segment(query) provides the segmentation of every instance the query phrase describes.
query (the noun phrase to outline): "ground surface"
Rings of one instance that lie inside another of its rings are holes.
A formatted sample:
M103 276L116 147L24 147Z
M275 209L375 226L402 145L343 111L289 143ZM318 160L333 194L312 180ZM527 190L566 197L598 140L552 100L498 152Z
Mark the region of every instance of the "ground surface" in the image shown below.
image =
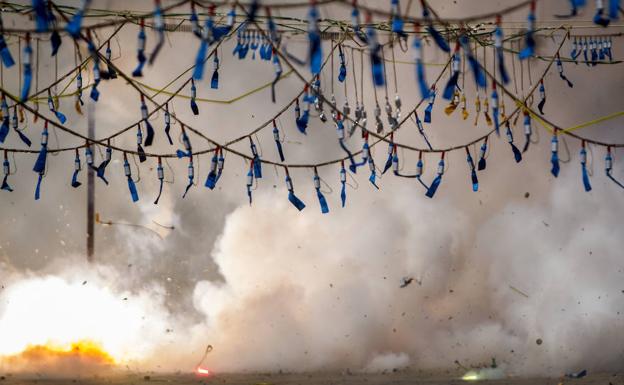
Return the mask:
M370 384L377 385L422 384L426 385L449 384L469 384L475 382L466 382L448 375L425 375L415 372L403 372L380 374L343 373L265 374L261 373L247 374L220 374L202 378L191 375L174 374L170 375L151 374L147 376L142 374L119 375L110 377L98 376L75 378L68 376L64 379L54 378L47 378L42 375L11 375L0 377L0 385L23 385L40 384L63 385L81 384L86 385L147 385L151 384L200 385L220 384L237 385L351 385ZM591 374L581 379L535 378L510 378L498 380L478 381L479 384L543 385L557 385L563 381L563 385L624 385L624 375L604 374Z

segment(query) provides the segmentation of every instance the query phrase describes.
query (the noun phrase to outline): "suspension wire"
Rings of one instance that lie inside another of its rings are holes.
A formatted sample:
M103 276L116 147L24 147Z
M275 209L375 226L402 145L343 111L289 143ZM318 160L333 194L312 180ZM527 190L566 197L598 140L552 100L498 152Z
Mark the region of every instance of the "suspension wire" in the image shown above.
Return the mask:
M388 83L387 78L388 80L386 66L385 51L385 47L382 46L381 52L382 52L383 69L384 73L384 81L385 97L387 101L388 99Z
M351 50L351 65L353 77L354 81L353 80L355 93L356 105L358 102L358 88L356 76L355 64L354 55L354 51L352 47Z
M394 76L394 80L395 94L398 94L398 84L396 67L395 52L392 43L390 47L391 48L392 56L393 72Z

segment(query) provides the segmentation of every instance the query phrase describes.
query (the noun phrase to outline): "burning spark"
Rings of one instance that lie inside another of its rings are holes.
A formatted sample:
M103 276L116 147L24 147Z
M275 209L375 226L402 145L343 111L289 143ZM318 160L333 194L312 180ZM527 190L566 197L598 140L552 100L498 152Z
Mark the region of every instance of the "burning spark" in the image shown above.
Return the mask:
M475 370L471 370L466 373L462 378L462 380L467 381L493 380L496 380L505 378L505 373L503 367L495 366L497 367L492 367Z
M468 371L462 378L462 380L467 381L476 381L480 380L479 374L473 371Z
M196 372L198 375L203 376L207 376L211 374L211 372L207 369L201 367L197 367Z

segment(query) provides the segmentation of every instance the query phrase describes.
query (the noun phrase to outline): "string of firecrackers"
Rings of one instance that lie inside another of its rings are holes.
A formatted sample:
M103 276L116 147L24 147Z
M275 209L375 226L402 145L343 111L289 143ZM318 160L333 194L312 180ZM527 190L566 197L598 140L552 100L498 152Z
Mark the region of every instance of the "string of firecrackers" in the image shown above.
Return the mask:
M90 83L77 90L70 92L66 92L76 79L79 74L87 65L92 58L88 57L74 69L70 70L67 74L60 77L28 98L28 102L39 103L43 103L47 102L48 97L37 97L50 90L73 73L74 74L60 92L53 95L55 100L77 96L77 95L91 87L94 83ZM267 88L271 85L271 81L260 86L244 92L237 96L226 100L220 99L195 98L196 102L222 104L233 104ZM170 95L185 99L191 99L193 96L167 91L167 88L187 72L194 67L181 73L180 75L163 87L159 88L150 85L143 82L135 81L144 88L156 92L152 97L162 94ZM413 65L417 63L412 61L407 61L384 59L385 62L390 63ZM619 60L614 61L602 61L594 62L597 64L619 64L624 61ZM100 50L116 34L123 25L123 23L104 43L100 45ZM445 66L445 63L432 63L426 62L422 65L429 66ZM544 60L549 60L555 58L537 55L534 57ZM505 47L505 52L517 54L520 52ZM578 62L571 58L562 58L561 60L567 62ZM292 72L292 70L282 75L282 79L288 77ZM14 106L9 105L9 109ZM582 63L585 61L577 61Z
M182 88L186 86L192 79L188 79L185 83L181 85L179 89L175 92L170 94L172 97L168 98L164 103L157 105L156 109L151 112L147 114L146 118L142 120L147 122L147 118L157 111L163 108L172 98L174 96L178 96ZM152 97L153 97L161 93L178 79L191 70L196 67L197 64L192 66L174 79L170 82L162 89L158 90ZM102 139L102 141L107 141L136 126L139 121L116 133L106 138ZM252 131L252 134L259 131L262 128L268 125L272 121L270 120L263 125ZM251 134L249 134L242 137L229 142L232 144L244 139ZM296 100L292 100L280 113L280 114L294 102ZM94 142L102 145L101 141L91 140L89 142ZM223 40L220 40L215 48L215 51L219 44L220 45ZM127 80L133 84L136 82L128 78ZM204 61L204 62L208 60L212 54L212 52ZM233 32L234 32L243 25L239 25ZM207 139L212 142L216 143L208 138ZM78 148L85 147L83 146L85 145L77 147ZM134 87L139 91L136 85ZM136 83L140 85L142 84L137 82ZM277 118L277 115L273 119ZM108 63L111 65L113 63ZM284 76L279 77L283 78Z
M379 14L392 18L392 32L406 33L402 30L404 22L420 23L424 22L429 24L427 30L437 42L440 37L439 32L434 29L430 13L436 17L436 21L444 25L457 21L463 25L469 21L490 18L495 15L500 16L524 7L530 4L533 13L535 8L536 0L525 1L494 13L491 13L459 19L451 19L441 20L435 11L429 7L425 1L421 0L423 12L423 18L417 19L406 15L402 17L398 0L393 0L391 12L387 12L364 7L358 8L357 2L353 1L353 15L359 14L360 8L370 14ZM52 37L53 49L57 50L61 43L57 27L51 8L47 12L45 8L46 2L43 0L33 2L33 8L35 12L37 25L36 32L47 32L52 31ZM71 35L75 38L85 27L91 30L104 26L111 26L120 21L129 20L128 12L120 15L120 19L111 22L83 27L82 20L87 14L89 1L84 1L80 8L77 8L65 29ZM157 0L154 12L136 16L135 20L139 20L142 29L146 18L153 17L155 21L153 27L159 30L161 37L161 46L164 33L164 16L167 11L188 3L184 0L163 9ZM609 7L609 19L599 18L603 14L600 7L594 20L597 24L606 25L612 19L617 17L617 8L614 16L612 7ZM259 7L259 2L255 1L249 5L252 19ZM190 1L193 14L197 20L194 8L195 3L202 5L202 2ZM211 3L208 7L214 14L215 7L224 4ZM306 3L296 4L291 3L283 6L288 7L304 6ZM316 5L322 4L329 4L335 2L330 0L326 2L312 2ZM278 9L283 5L273 4L271 8ZM50 2L58 12L61 10L54 3ZM356 23L354 21L353 31L358 32ZM397 31L396 25L400 25ZM339 2L345 4L344 0ZM233 13L232 17L237 16Z
M90 144L96 144L119 151L130 153L137 156L139 153L132 150L126 150L116 147L110 145L109 141L114 138L124 133L140 124L144 119L142 119L131 124L102 139L90 139L66 127L57 127L64 131L87 141L81 145L59 149L49 150L51 152L61 152L74 150L86 147ZM227 146L234 144L250 136L255 134L279 117L282 113L288 109L303 92L301 90L296 96L283 107L280 110L276 115L250 132L242 136L227 142ZM164 108L173 97L178 96L181 90L188 85L190 79L180 86L177 91L171 92L163 91L179 77L179 76L162 89L157 90L156 94L163 93L170 95L170 97L150 111L147 116L149 118L159 110ZM153 157L176 157L176 153L168 154L152 154L146 153L146 156ZM18 98L7 91L3 90L6 95L16 103L22 105ZM48 121L55 126L56 123L45 117L40 114L35 114L36 117L41 117L44 121ZM215 149L211 149L192 153L195 155L212 152ZM142 86L143 84L135 80L128 81ZM31 150L19 151L24 152L36 153L39 151ZM205 138L210 142L222 146L209 138ZM330 55L328 55L324 65L328 62ZM188 69L184 72L191 70L194 66ZM180 123L188 128L190 126ZM213 50L215 53L218 45ZM261 89L267 88L262 86ZM141 92L142 95L147 96ZM11 150L17 152L18 150Z
M617 116L624 115L624 112L615 113L608 116L565 129L559 127L544 117L540 116L530 107L525 104L523 106L520 100L504 86L494 79L502 90L506 94L518 104L520 104L528 116L537 116L541 125L552 133L551 144L551 167L550 172L556 179L560 173L559 145L558 134L562 133L579 140L581 143L579 154L582 182L583 187L586 192L590 192L592 188L589 176L587 161L587 154L586 143L590 143L594 145L601 146L606 148L604 163L605 176L618 186L624 189L624 184L613 176L613 161L612 148L624 147L624 143L618 144L608 143L586 138L570 131L606 120L608 118L613 118Z
M82 69L85 69L91 58L89 57L75 68L69 71L66 75L62 76L47 86L29 97L28 101L36 103L45 103L48 97L37 97L50 90L73 73L75 73L60 92L54 95L55 100L65 98L74 97L92 86L92 83L82 87L81 89L70 92L66 92L78 75ZM272 84L270 82L263 85L242 93L238 96L226 100L218 99L196 98L196 102L223 104L232 104L267 88ZM185 99L191 99L190 95L175 94L166 90L173 82L168 83L166 86L160 88L154 87L142 82L136 82L144 88L156 92L153 96L160 94L173 95ZM414 65L416 62L398 60L384 59L385 62L390 62L398 64L403 64ZM105 42L100 45L100 50L115 35L123 25L123 23L113 34L109 36ZM617 61L606 62L600 61L596 63L600 64L618 64L623 62L617 59ZM428 63L422 63L426 66L444 66L444 63ZM519 52L505 47L505 52L517 53ZM576 60L569 58L561 59L568 62L573 62ZM551 59L543 56L535 55L542 60ZM281 76L284 78L290 75L291 70ZM188 70L179 75L181 76L188 71ZM13 108L10 104L8 108ZM173 81L180 79L178 77Z
M61 95L56 95L55 98L67 96L74 96L80 91L76 91L69 94L65 95L64 96L62 92ZM512 11L523 6L525 4L521 3L517 5L509 8L510 10L508 11ZM478 19L486 17L488 15L483 15L479 17L474 18L477 19ZM45 91L51 87L47 87L37 94L39 94ZM150 16L151 15L142 15L139 19ZM124 16L127 20L128 16L127 13L126 15L125 13ZM224 103L221 101L213 101L218 103ZM201 101L211 101L213 100L198 100ZM427 7L426 6L423 2L423 7ZM427 64L431 65L434 63L428 63ZM503 14L504 13L507 11L503 10ZM161 11L160 13L163 14L165 13ZM85 12L85 10L82 10L82 12ZM58 82L56 82L52 84L56 84ZM182 3L178 4L181 5L182 5ZM292 6L292 4L289 5ZM401 63L400 60L399 63Z
M137 152L122 149L112 146L108 142L111 138L116 136L128 130L127 129L123 129L99 142L96 140L88 140L84 145L73 148L66 148L54 150L50 152L70 151L71 150L89 146L89 143L93 142L102 145L105 139L109 145L105 146L108 149L113 149L137 155ZM253 130L249 133L237 139L232 140L226 144L228 145L232 144L251 136L259 131L264 127L268 125L271 121L269 120L268 122ZM55 126L60 128L64 131L71 133L84 139L82 135L76 133L66 127L62 127L56 123L46 118L43 119ZM189 126L185 126L190 130L203 137L210 142L217 145L217 150L221 145L209 138ZM144 155L156 157L169 157L180 156L176 154L165 155L161 154L144 154ZM151 98L148 96L143 94L141 90L134 84L134 80L126 77L126 80L136 88L140 93L148 98ZM275 118L285 111L294 101L294 99L282 109ZM215 151L215 148L194 153L195 154L207 153ZM25 150L23 151L15 151L18 152L36 152L34 151ZM124 76L123 72L118 69L116 70L123 76ZM227 150L231 152L238 153L226 147ZM181 123L183 131L185 125ZM329 54L325 62L330 58ZM157 107L162 107L165 103ZM37 114L34 116L42 116ZM133 128L132 124L129 128ZM31 110L29 111L33 112L35 111Z
M35 110L28 109L30 112L64 131L87 141L85 144L73 147L68 147L60 149L48 150L51 152L58 152L69 151L86 147L90 144L97 144L101 146L136 155L139 154L132 150L126 150L110 145L109 141L136 126L141 120L131 124L124 128L102 139L88 139L84 136L45 117ZM257 133L259 131L275 120L299 98L304 91L302 90L273 117L250 132L238 138L231 140L224 145L219 143L199 132L197 133L209 142L221 147L228 151L230 150L227 146L238 142ZM138 87L141 83L133 79L128 78L128 83L134 86L140 94L150 99L150 97L143 93ZM156 108L149 112L147 116L149 117L159 109L162 109L172 99L170 98L160 104L156 104ZM149 157L176 157L176 154L155 154L145 153ZM434 86L439 81L450 62L449 60L432 86ZM32 150L6 149L14 152L37 153L37 151ZM17 103L21 104L15 95L5 92L9 97ZM287 165L290 167L296 168L301 167L313 167L316 165ZM213 148L208 150L200 151L192 154L198 155L214 151ZM178 95L179 91L188 84L189 80L185 84L181 85L177 91L172 93L172 95ZM317 164L318 167L339 162L342 159L338 159L326 164ZM331 56L331 52L325 60L324 65L326 64ZM180 124L188 128L193 128L180 121ZM184 72L189 71L196 66L192 66ZM280 163L269 162L270 164L281 165ZM179 76L173 80L168 84L172 84ZM218 45L214 48L213 53L218 47ZM117 67L116 70L123 74ZM263 162L268 163L265 159ZM337 44L334 48L338 48Z
M107 16L114 16L115 19L87 26L77 25L81 28L95 30L103 28L112 27L125 22L129 19L139 22L142 20L153 18L159 13L165 14L172 10L188 4L201 6L205 8L226 6L231 5L230 1L220 1L182 0L159 10L155 9L151 12L142 13L122 12L110 12ZM445 19L446 23L456 22L457 23L468 23L468 22L491 18L497 14L504 15L515 11L529 5L531 1L526 0L499 11L494 14L490 13L463 18L449 19ZM382 16L391 16L388 12L367 7L359 4L350 0L317 0L313 2L318 6L330 5L335 3L347 6L351 6L355 3L356 8ZM13 33L33 33L62 32L66 30L58 25L43 30L39 28L33 29L6 28L5 31ZM274 3L265 6L271 9L276 10L288 8L299 8L309 6L310 1L303 1L299 2L294 2ZM71 8L74 12L68 13L74 16L78 15L81 19L88 16L88 6L84 6L80 8ZM247 4L241 4L255 14L260 5L259 1L255 0ZM405 20L412 23L421 23L429 21L428 17L417 18L406 15ZM36 8L36 4L45 2L42 0L34 2L35 6L30 7L24 6L24 9L31 9ZM2 3L10 6L11 4L3 1ZM71 7L64 6L64 10ZM44 16L42 14L36 17Z
M217 99L203 98L199 97L194 99L198 102L220 104L233 104L270 87L272 82L269 82L244 92L239 95L229 99ZM135 80L135 82L145 89L155 92L154 96L161 94L168 95L184 99L192 99L191 95L176 93L172 91L166 91L170 84L160 88ZM85 91L91 87L92 83L83 86L81 90L77 90L69 92L65 92L71 85L77 76L77 72L57 95L53 96L60 99L74 97L81 91ZM27 101L39 103L47 101L47 97L38 97L33 95ZM43 93L60 83L60 81L56 81L45 88L41 90L38 94ZM442 67L446 65L445 63L422 63L427 66L438 66ZM411 65L415 62L395 60L393 63ZM289 77L292 73L292 69L282 75L282 79ZM80 67L85 69L89 59ZM393 61L389 59L384 60L389 63ZM75 68L69 72L76 72Z
M532 2L533 7L535 3L536 2ZM426 4L423 4L423 8L425 5ZM513 114L512 113L512 115L513 115Z
M110 140L137 126L140 121L134 123L120 130L105 138L99 140L95 139L91 139L68 128L57 124L44 117L35 110L25 107L27 106L16 97L6 92L4 93L10 97L10 98L24 107L31 112L36 111L35 116L43 118L47 122L64 131L72 134L86 141L85 144L76 148L87 147L91 143L102 145L108 148L113 148L117 150L123 150L110 145ZM147 113L142 120L147 120L150 116L166 106L168 102L173 98L169 97L165 102L160 105L157 105L157 108ZM214 47L211 52L207 55L206 60L208 60L216 51L222 42L220 40ZM180 92L190 81L190 79L180 86L176 92ZM111 63L108 64L113 67L118 72L122 72ZM175 80L166 85L168 86L174 82ZM127 79L131 84L131 79ZM141 93L140 89L137 90Z
M536 120L548 131L552 133L556 130L562 133L567 133L598 124L624 115L624 111L621 111L609 114L566 128L559 128L553 124L548 122L543 118L531 109L527 108L526 103L536 90L538 85L540 89L540 93L544 92L542 83L547 72L554 61L556 62L561 78L569 82L563 73L563 68L561 62L563 61L559 54L562 48L561 44L555 54L549 57L550 61L549 65L543 76L536 82L533 89L529 92L529 96L522 101L512 94L504 90L508 95L513 98L516 105L521 111L529 115ZM615 144L604 143L580 136L569 135L586 142L603 146L621 147L621 144ZM568 31L562 43L571 38L570 31L571 28L562 26L560 28ZM491 74L487 73L485 66L481 66L491 79L496 80ZM517 51L504 49L505 52L509 52L520 53ZM539 108L542 115L543 103ZM545 95L543 95L542 102L545 102ZM509 116L513 117L514 113ZM571 59L572 63L575 60ZM540 56L545 58L546 56Z
M229 99L214 99L198 97L194 99L198 102L218 104L233 104L270 87L272 82L269 82L244 92L239 95ZM162 94L188 100L192 99L191 95L179 93L176 94L174 91L167 91L168 86L158 88L139 81L134 81L139 85L145 89L155 92L157 94ZM90 83L82 87L81 90L77 90L69 92L65 92L68 87L72 84L70 81L63 91L53 97L60 99L74 97L81 92L89 89L94 83ZM42 104L47 101L47 97L32 97L27 100L30 102ZM289 71L282 75L282 79L289 77L293 71ZM13 106L9 106L10 109Z
M215 99L196 97L196 102L219 104L233 104L270 87L272 82L269 82L244 92L239 95L229 99ZM89 83L78 90L66 92L69 87L73 84L77 76L77 69L71 69L70 73L76 72L59 93L54 95L54 98L60 99L74 97L80 92L89 89L94 83ZM134 81L145 89L155 92L154 96L161 94L167 95L189 100L193 96L185 94L177 93L166 90L172 84L168 84L162 87L155 87L143 82ZM47 101L47 97L41 97L35 96L46 92L65 79L60 78L29 98L27 102L39 103L43 103ZM446 65L445 63L422 63L427 66L438 66L442 67ZM394 62L398 64L414 65L414 62L395 60ZM292 73L292 69L282 75L282 79L289 77ZM87 59L83 64L78 67L85 69L90 59ZM386 59L385 62L392 62L390 59ZM10 104L8 108L13 108Z
M432 198L440 183L444 170L444 151L442 154L439 164L437 176L429 187L422 183L427 189L427 196ZM554 165L550 172L557 178L559 171L558 149L557 130L555 130L555 134L552 140L552 154L551 163ZM588 139L584 139L582 143L581 158L581 162L583 174L583 181L586 191L590 191L591 187L588 180L588 175L586 165L586 156L585 143ZM393 165L395 170L395 174L398 174L397 170L398 166L398 157L396 153L397 145L391 143L388 160L384 171L388 169L389 165ZM534 50L535 42L530 34L527 37L527 46L521 51L520 58L531 58L534 54ZM520 152L513 143L513 137L509 123L509 119L503 122L507 127L507 135L509 143L513 150L517 162L521 161L522 157ZM605 159L605 167L607 176L620 186L622 185L611 176L612 160L610 150L612 146L607 145L607 155ZM466 146L467 159L472 171L473 188L476 192L478 188L478 183L476 179L475 166L468 148ZM480 86L478 76L479 69L481 65L477 60L471 57L470 51L467 52L467 60L471 60L470 64L475 74L475 78L477 81L477 86ZM498 135L498 99L496 96L496 84L500 84L495 77L490 76L494 82L492 99L496 99L496 106L494 112L496 124L496 131ZM501 76L506 77L503 61L502 48L498 42L499 60L499 67L501 72ZM377 59L373 56L370 57L373 64L373 80L377 76L381 76L381 81L375 85L384 85L383 73L378 70L376 75L374 67ZM374 34L371 34L369 29L366 37L370 39L369 44L372 56L377 48L375 48L376 41ZM561 78L569 82L563 73L558 53L565 41L564 37L557 51L557 64ZM369 164L372 164L371 169L371 175L370 180L373 185L378 188L375 182L375 166L369 160ZM393 20L393 32L400 34L402 26L402 24ZM529 31L531 31L535 2L532 2L531 12L529 16ZM482 153L479 165L479 170L485 168L485 162L483 167L481 167L481 161L484 160L485 148L482 146ZM415 176L420 182L420 176L422 169L420 158L418 166L420 169ZM445 41L438 42L439 47L444 50ZM282 59L294 69L294 68L282 54ZM552 65L555 58L553 57L547 69ZM527 145L530 141L530 133L527 137ZM371 131L366 130L366 135L371 134ZM600 144L600 142L594 141L590 141L595 144ZM295 202L291 202L298 208L301 209ZM287 177L287 185L290 185L288 175ZM395 0L392 4L396 5L399 3ZM519 110L517 109L517 110L509 116L511 117ZM530 94L537 88L537 83ZM488 133L484 146L487 144ZM297 74L299 78L303 80L301 75ZM383 137L382 140L387 141L386 137ZM314 68L312 64L312 71L314 74ZM459 68L453 72L459 72ZM522 102L526 105L526 99ZM566 38L570 35L568 31ZM540 81L541 85L543 89L543 83ZM321 94L319 98L324 98ZM312 46L312 37L311 39L311 48ZM311 12L315 12L313 8ZM485 68L481 68L486 72ZM505 82L509 82L508 78ZM495 34L500 36L500 33ZM454 51L457 52L458 48ZM396 18L396 12L394 17ZM485 80L483 86L485 86Z
M624 115L624 111L620 111L609 114L566 128L556 128L562 133L569 133L580 129L589 127ZM515 99L515 103L518 108L530 114L532 118L542 125L549 133L553 133L556 126L547 122L537 113L530 109L526 109L523 102ZM455 148L433 149L411 147L397 142L392 142L399 147L418 152L449 152ZM57 153L70 151L85 148L87 144L80 144L82 145L47 150L51 153ZM39 152L35 150L0 147L0 151L4 151L20 153L29 153L34 154ZM487 136L494 132L490 131L483 136L473 140L468 144L463 144L456 147L462 148L483 140ZM148 154L148 156L155 157L172 158L176 157L176 153L163 153L161 154ZM108 139L103 139L92 139L88 142L106 147L108 146L102 143ZM36 112L33 115L45 121L52 120ZM242 140L239 138L231 140L222 146L227 146ZM624 144L611 143L601 146L622 147ZM127 149L121 149L114 147L117 151L132 153L134 156L133 150ZM205 151L198 151L192 154L199 155L211 152L212 149ZM382 140L388 138L385 136L379 136L379 142L389 142ZM79 134L69 129L68 132L72 135L78 136ZM323 167L322 163L308 166L311 167ZM286 164L286 166L293 168L299 167L299 165L292 165ZM249 133L242 136L243 139L254 134ZM512 120L514 114L510 114L508 119ZM121 133L115 132L112 136L117 136ZM347 160L344 158L340 158L333 163L342 160ZM262 127L266 127L269 123L264 123ZM257 132L261 127L252 130ZM290 108L291 102L285 106ZM592 139L580 138L582 140L590 140ZM370 145L372 149L376 142ZM136 123L129 126L135 127ZM279 162L274 165L282 165ZM374 136L376 133L371 132ZM6 94L12 96L8 92Z
M349 121L356 126L360 128L368 134L377 138L378 140L393 144L398 147L419 152L447 152L458 149L463 149L467 145L462 145L446 149L433 149L419 148L399 143L392 142L388 139L391 133L380 135L378 133L369 130L358 122L354 120L349 116L345 114L344 119ZM299 79L305 83L306 82L305 78L301 75L289 61L285 54L277 48L276 53L292 68ZM417 105L398 125L397 129L401 127L403 123L407 121L410 117L410 115L415 113L417 109L428 97L427 95L423 95L423 97ZM552 56L541 78L542 80L553 64L557 55ZM319 96L323 101L329 105L332 110L339 113L337 108L321 94ZM537 81L536 83L530 91L524 101L525 103L534 92L539 84ZM482 140L494 132L492 129L491 131L469 144L474 144L474 142ZM561 42L556 51L556 55L560 51L565 41L565 37ZM517 110L508 116L511 118L519 110ZM504 124L507 119L500 123ZM440 75L445 72L444 71L443 69Z
M613 159L611 147L619 147L624 145L614 145L586 138L568 131L561 132L581 141L581 148L579 153L583 188L587 192L592 191L587 164L587 157L586 142L606 147L605 164L605 175L618 186L624 189L624 184L615 178L612 173ZM608 12L605 12L603 0L596 0L596 12L592 22L606 28L611 21L619 18L619 13L624 13L620 5L620 0L609 0ZM535 16L536 2L531 0L528 18L528 23L525 47L519 54L520 59L533 57L535 44L533 33L535 26ZM560 168L558 151L559 147L558 134L561 130L544 118L539 118L553 127L553 135L551 139L551 174L556 178L559 174ZM503 49L500 39L502 32L496 31L495 36L498 40L497 48L499 60L499 68L503 82L507 84L503 60ZM527 104L525 99L524 103L525 117L525 133L528 129L526 150L530 141L530 112L535 113ZM507 122L507 133L508 141L512 148L517 163L522 159L521 154L514 144L511 130ZM572 0L570 17L577 16L578 8L585 7L585 1L578 0ZM558 53L556 54L557 65L560 77L572 88L572 84L563 72L563 67ZM519 103L519 99L512 94L494 77L490 75L494 82L499 85L501 89L515 101ZM472 169L473 181L473 186L476 179L474 169L474 165L467 148L468 162ZM426 0L421 0L423 7L423 13L427 12ZM595 66L596 50L592 49L592 60ZM587 63L587 40L584 47L585 61ZM443 171L443 157L440 163L442 171L437 174L440 178ZM545 93L539 106L540 112L545 100ZM543 80L540 80L540 92L543 93ZM501 15L497 15L497 25L500 25ZM432 10L436 19L440 20L438 15ZM483 68L486 74L489 74L487 69ZM573 52L571 58L576 59ZM568 29L567 37L571 36ZM576 51L576 39L574 45ZM494 87L493 93L497 92Z
M94 30L115 26L128 21L139 23L143 20L161 15L163 18L169 15L170 11L188 4L200 6L204 8L219 7L231 5L229 1L214 2L216 1L205 2L198 0L182 0L161 9L158 2L153 12L139 13L127 11L115 12L99 10L96 14L90 14L89 6L73 7L66 6L58 7L73 16L78 16L81 22L82 18L105 17L114 17L114 19L86 26L78 24L78 28ZM498 11L460 18L451 18L441 19L433 9L425 2L421 0L423 11L423 17L414 17L407 15L402 15L403 22L417 24L432 22L429 14L425 15L425 11L432 13L436 18L436 22L442 25L457 24L467 25L467 23L492 18L497 15L503 16L535 3L536 0L525 0ZM385 11L358 4L357 1L347 0L318 0L314 2L317 6L324 6L336 3L347 6L351 6L359 12L365 12L384 17L393 17L393 11ZM65 28L56 25L43 29L39 28L33 29L5 28L6 33L30 33L65 32ZM274 10L305 7L309 5L310 1L275 3L264 6ZM32 11L38 4L46 2L42 0L34 2L33 6L28 6L3 2L7 7L6 11L13 10L18 6L22 9ZM254 14L260 6L259 1L253 1L242 6L249 8ZM180 14L187 17L189 14ZM296 22L301 20L293 18ZM609 8L609 15L612 9ZM150 27L155 28L155 24ZM36 17L44 17L40 15Z
M292 182L289 183L289 176L287 176L287 184L289 184L289 190L291 190L290 193L291 196L292 194ZM295 203L291 198L291 202L297 206L299 205L295 204ZM129 184L131 180L130 176L129 175ZM252 151L253 149L253 142L252 144ZM124 159L125 157L125 152L124 154ZM127 160L125 163L127 164ZM316 185L316 181L315 179L315 183ZM318 187L317 190L318 192ZM290 200L290 195L289 198ZM255 155L254 157L256 157ZM287 169L286 170L287 172ZM316 177L317 179L317 176ZM40 179L41 181L41 178ZM189 185L190 187L190 184ZM188 192L188 189L187 190ZM320 197L319 198L320 200Z
M61 76L56 79L46 86L40 89L28 97L27 102L37 102L43 100L47 100L47 97L40 97L38 96L47 93L63 81L71 76L71 78L58 95L55 95L55 98L59 98L69 96L76 96L77 91L67 94L65 92L77 78L81 72L87 65L92 57L88 57ZM125 24L122 23L101 43L97 49L100 50L110 42L121 30ZM13 106L9 106L11 109ZM87 87L82 88L86 89Z
M139 120L116 132L102 139L87 139L87 143L78 146L47 150L50 152L61 152L70 151L86 147L90 144L97 144L101 146L136 155L139 154L132 150L111 146L108 141L122 134L137 125L142 120ZM289 108L301 95L304 91L302 90L289 102L284 105L277 114L270 118L264 123L242 136L231 140L224 144L220 144L200 133L198 134L208 141L229 151L229 146L255 134L275 120ZM34 109L27 109L36 117L41 118L64 131L82 139L86 139L83 135L76 132L67 127L63 127L52 120L44 116ZM5 148L8 152L39 153L35 150L19 149L11 149ZM156 106L156 108L149 112L148 116L150 116L158 110L164 107L171 99L167 99L166 101ZM153 154L147 153L146 155L150 157L176 157L176 153L168 154ZM22 104L17 97L6 91L5 92L7 96L21 106ZM315 165L287 165L294 168L301 167L320 167L324 164L319 164ZM193 155L200 155L214 151L214 149L205 150L194 152ZM434 86L444 73L444 68L434 83ZM182 85L177 91L170 94L173 96L178 95L179 90L186 85ZM141 85L141 83L135 80L130 80L129 83ZM282 164L263 160L263 162L278 165ZM192 127L180 121L180 124L188 128ZM324 61L327 63L331 55L331 52ZM331 162L336 163L339 159Z
M124 152L124 166L128 166L127 159ZM131 188L131 193L133 189L134 191L132 195L133 195L133 200L136 193L136 188L134 187L135 188ZM39 190L39 186L41 179L41 177L38 183L38 186L36 196L37 198ZM50 122L56 126L60 126L54 122ZM131 181L131 180L130 176L128 180L129 182L129 186ZM110 157L105 161L106 162L110 161ZM124 168L129 171L129 166ZM74 181L72 181L72 185L75 185ZM30 112L36 113L36 111L32 111ZM108 147L107 150L111 148L112 147ZM124 74L120 72L120 74L122 74L123 75ZM231 149L230 152L232 152Z
M503 9L470 16L454 18L443 18L439 16L426 0L421 0L421 5L423 9L423 18L417 18L407 15L402 16L404 21L416 24L427 23L430 21L429 15L425 15L427 9L432 14L437 22L442 25L455 24L459 25L482 20L492 19L498 16L503 16L520 10L527 7L535 8L538 0L527 0L519 2ZM595 0L596 12L593 19L594 24L604 27L608 26L610 21L618 19L618 15L621 11L619 8L620 0ZM395 14L393 10L389 11L378 9L360 4L356 4L359 9L377 16L392 18ZM586 0L570 0L571 12L569 15L555 15L562 19L577 16L579 9L586 6ZM348 0L338 0L346 5L352 5L357 1ZM604 1L608 1L608 9L604 10Z

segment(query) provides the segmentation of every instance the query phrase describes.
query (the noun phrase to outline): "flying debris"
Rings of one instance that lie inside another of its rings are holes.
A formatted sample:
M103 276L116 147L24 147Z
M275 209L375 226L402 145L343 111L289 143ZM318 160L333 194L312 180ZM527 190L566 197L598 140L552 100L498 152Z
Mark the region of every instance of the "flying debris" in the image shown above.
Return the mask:
M134 227L141 228L145 229L159 237L160 239L164 239L160 233L149 227L144 225L122 222L110 221L102 220L99 213L95 213L95 223L105 226L110 226L117 225ZM169 230L173 231L175 229L174 226L166 226L158 223L154 221L151 221L160 227Z
M460 367L462 369L466 371L468 371L470 370L463 365L457 360L455 360L454 363Z
M509 285L509 288L515 292L527 298L529 298L529 296L525 293L515 287L511 285Z
M569 378L576 378L576 379L585 377L587 374L587 370L584 369L578 372L568 373L565 376Z
M422 286L422 280L419 280L412 277L403 277L401 280L400 288L404 288L408 286L413 282L415 282L420 286Z

